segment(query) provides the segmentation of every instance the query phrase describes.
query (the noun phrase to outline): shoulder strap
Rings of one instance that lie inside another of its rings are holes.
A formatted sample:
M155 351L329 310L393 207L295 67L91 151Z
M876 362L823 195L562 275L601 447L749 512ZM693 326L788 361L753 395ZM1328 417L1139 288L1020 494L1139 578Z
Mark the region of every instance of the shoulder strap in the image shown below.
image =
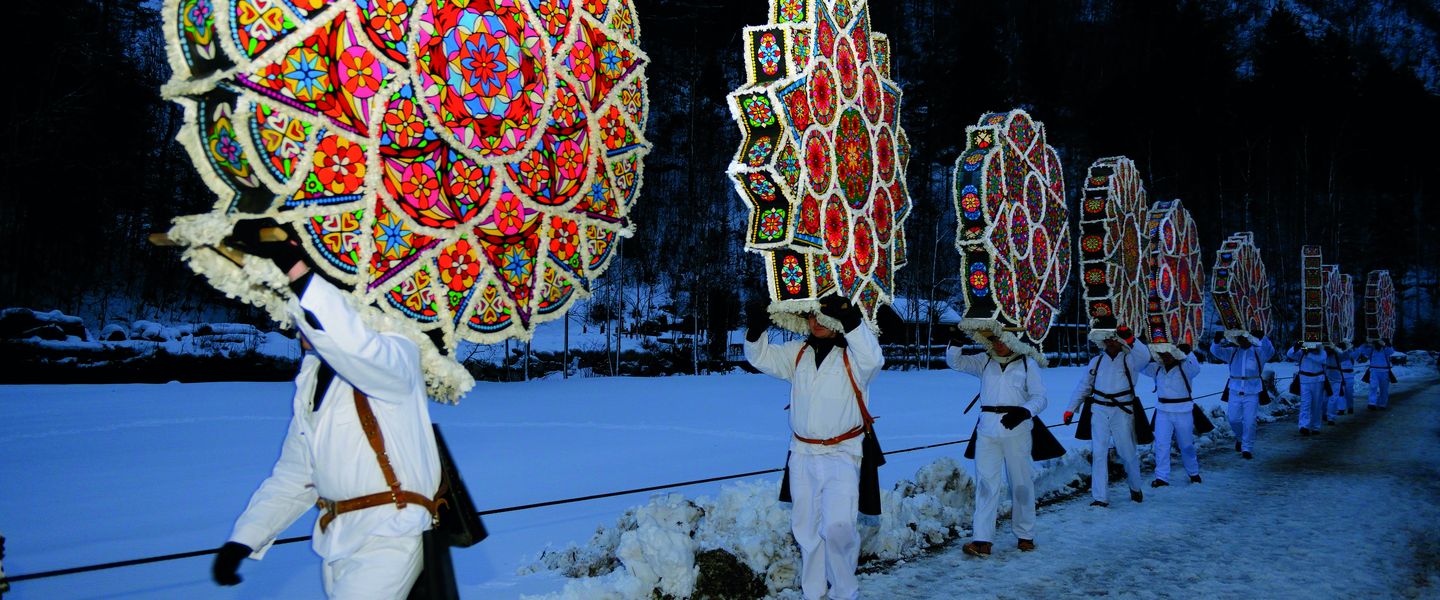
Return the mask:
M382 433L376 418L366 396L359 389L353 389L353 393L358 417L363 431L376 457L383 475L394 499L397 508L403 509L407 505L400 495L401 486L388 458Z
M1133 396L1135 387L1134 384L1132 375L1128 365L1128 353L1125 359L1121 361L1127 380L1129 391Z
M862 417L863 424L868 428L874 422L874 418L869 414L866 404L863 398L863 394L854 377L850 361L848 357L848 349L842 347L842 355L846 373L857 401L857 404Z
M794 367L798 368L798 366L805 352L808 347L808 343L802 343L802 345L797 353L794 364Z

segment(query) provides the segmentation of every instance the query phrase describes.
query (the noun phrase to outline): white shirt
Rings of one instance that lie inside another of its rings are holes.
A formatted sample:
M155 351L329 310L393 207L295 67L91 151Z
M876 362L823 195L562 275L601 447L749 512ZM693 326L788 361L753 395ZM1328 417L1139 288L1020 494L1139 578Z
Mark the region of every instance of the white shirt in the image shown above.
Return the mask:
M1200 372L1200 364L1194 354L1188 355L1174 367L1167 367L1161 362L1152 361L1142 369L1143 373L1155 379L1157 399L1191 399L1191 401L1176 403L1157 402L1157 411L1177 413L1190 413L1193 405L1193 382Z
M1066 412L1076 412L1087 397L1100 394L1133 394L1134 381L1150 361L1150 352L1147 346L1137 339L1131 350L1123 350L1112 357L1103 350L1090 364L1090 370L1078 383ZM1130 396L1113 398L1097 397L1097 400L1109 402L1129 402Z
M278 460L270 477L263 482L236 523L229 539L256 549L253 558L261 559L279 534L314 505L318 497L339 501L389 490L378 462L359 423L352 390L357 386L367 395L381 431L390 462L402 489L434 498L440 479L439 457L430 420L418 347L404 336L377 333L364 325L341 291L316 274L297 303L292 300L289 308L303 336L336 373L317 411L311 409L321 359L308 353L297 376L292 419ZM425 508L411 503L403 511L387 505L341 514L321 533L317 521L311 546L328 561L351 555L368 535L395 536L419 535L430 527L431 517ZM305 320L307 311L322 327L317 329Z
M1228 344L1213 344L1210 348L1211 354L1217 358L1228 363L1230 379L1228 383L1229 389L1233 392L1249 395L1259 395L1263 387L1262 375L1264 363L1273 357L1275 350L1271 340L1267 337L1262 339L1260 344L1244 349Z
M1325 372L1326 354L1323 349L1307 350L1303 348L1293 348L1286 354L1289 359L1297 361L1298 369L1297 375L1302 383L1322 383L1325 379ZM1309 372L1311 375L1304 374Z
M1041 367L1028 357L1022 356L1002 366L999 359L993 358L987 353L964 355L959 348L952 346L947 349L946 357L947 365L957 371L975 376L980 379L980 405L1000 407L1015 406L1022 407L1037 417L1048 405L1044 387L1039 375ZM1007 429L1000 423L1002 414L981 411L976 434L993 437L1028 434L1033 427L1033 423L1028 419L1014 429Z
M1389 368L1391 365L1390 358L1395 352L1393 346L1388 346L1382 349L1376 349L1368 344L1361 346L1360 354L1361 356L1360 360L1367 361L1370 367L1379 368Z
M774 346L764 334L758 341L746 341L744 346L746 359L761 372L791 382L790 422L793 433L809 439L827 439L839 436L862 424L862 418L844 359L847 353L855 384L864 396L868 411L873 405L869 389L870 382L883 366L884 360L879 343L873 332L863 325L844 335L848 348L835 347L826 356L819 366L815 364L813 348L806 348L797 364L797 356L806 343L801 339ZM803 454L822 454L845 453L858 457L862 455L862 437L857 437L829 446L802 442L791 437L790 451Z

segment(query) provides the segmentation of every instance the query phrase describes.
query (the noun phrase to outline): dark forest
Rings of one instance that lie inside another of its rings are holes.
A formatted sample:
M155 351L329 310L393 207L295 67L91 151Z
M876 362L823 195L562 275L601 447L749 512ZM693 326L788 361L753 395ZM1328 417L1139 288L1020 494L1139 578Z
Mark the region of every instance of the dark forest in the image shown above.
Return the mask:
M887 0L870 3L876 30L889 35L895 47L895 78L903 88L902 122L914 146L908 181L915 207L907 225L911 262L897 274L900 296L948 298L958 269L949 178L969 126L984 112L1023 108L1043 122L1064 163L1073 220L1084 170L1097 158L1125 154L1139 165L1151 200L1181 198L1198 219L1208 264L1219 241L1234 231L1253 230L1270 269L1281 337L1291 339L1299 291L1299 247L1316 243L1360 283L1371 268L1390 268L1400 293L1400 343L1440 335L1437 324L1416 319L1434 312L1440 206L1428 199L1440 186L1432 140L1440 136L1440 82L1435 51L1440 12L1432 2L1330 0L1289 3L1122 0L991 1ZM174 136L181 123L181 109L159 97L169 73L156 2L62 0L18 5L12 22L28 24L6 39L26 76L8 86L3 160L6 188L0 209L0 305L59 310L100 322L145 318L177 322L224 319L264 324L263 316L222 298L186 269L173 251L147 246L145 234L166 229L172 217L206 211L214 203ZM631 312L652 310L623 289L667 289L675 305L662 308L697 330L720 332L737 326L742 305L764 287L760 260L740 249L746 209L723 172L741 138L725 107L725 95L741 82L741 29L765 22L765 1L638 0L653 106L646 135L654 145L634 218L638 234L624 242L599 303L624 302Z

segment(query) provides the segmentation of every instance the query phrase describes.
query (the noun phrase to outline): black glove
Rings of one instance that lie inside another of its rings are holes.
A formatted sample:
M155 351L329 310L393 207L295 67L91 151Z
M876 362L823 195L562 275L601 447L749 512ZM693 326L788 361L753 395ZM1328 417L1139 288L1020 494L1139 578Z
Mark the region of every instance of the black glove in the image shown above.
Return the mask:
M1263 330L1258 329L1256 330L1252 330L1249 332L1251 336L1258 340L1263 340L1265 336Z
M956 325L950 325L945 329L948 345L958 347L962 347L971 343L971 340L965 332Z
M1031 418L1031 414L1029 410L1024 408L1017 408L1007 411L1002 415L1000 420L1002 425L1007 429L1013 429Z
M224 243L246 254L271 260L283 272L289 272L296 264L305 260L305 253L292 229L277 224L272 218L242 220L236 223L230 236L224 239ZM283 230L288 238L282 241L268 241L260 239L263 230L277 228Z
M760 337L767 331L771 324L771 320L768 311L768 304L762 301L756 301L747 305L746 310L747 334L747 340L754 342L759 341Z
M841 322L845 333L852 331L859 326L862 320L862 315L859 307L837 295L829 295L820 300L820 313Z
M1191 354L1194 348L1189 344L1183 344L1183 343L1176 346L1179 350L1187 355Z
M212 576L216 583L223 586L232 586L240 583L242 579L238 574L238 569L241 561L254 552L246 545L231 541L225 544L219 549L212 567Z
M1222 343L1225 341L1224 332L1216 332L1213 337L1213 343Z

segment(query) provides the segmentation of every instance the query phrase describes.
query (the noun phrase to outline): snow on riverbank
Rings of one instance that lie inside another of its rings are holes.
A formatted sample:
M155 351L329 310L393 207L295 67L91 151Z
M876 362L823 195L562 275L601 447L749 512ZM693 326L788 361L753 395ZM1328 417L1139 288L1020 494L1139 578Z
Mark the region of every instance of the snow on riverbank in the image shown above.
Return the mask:
M195 384L0 386L0 520L7 541L5 571L11 576L76 566L216 547L274 462L289 419L291 387L288 383L199 383ZM765 376L738 374L695 377L576 379L506 384L482 383L458 406L431 406L477 503L482 510L778 467L786 455L785 383ZM616 532L614 561L612 579L648 580L641 564L655 564L656 573L684 567L684 552L644 557L649 546L620 543L626 528L612 527L620 516L649 502L645 496L631 495L488 516L489 540L453 554L462 597L496 599L562 592L567 585L603 586L567 579L562 570L533 570L537 559L590 539L601 524ZM17 583L9 598L311 598L321 596L318 557L303 543L275 547L263 561L245 561L242 586L221 589L209 581L209 556ZM867 535L867 547L879 557L911 556L941 532L950 537L968 525L972 461L959 460L961 445L891 455L879 475L888 499L882 528ZM788 512L774 500L779 474L665 490L679 496L671 513L651 511L651 516L685 515L685 503L711 508L695 525L694 551L728 547L746 564L782 582L795 558L788 539ZM973 428L975 413L960 415L976 388L975 380L947 371L885 371L871 388L882 446L894 450L963 439ZM1056 367L1043 373L1051 401L1043 420L1056 424L1081 369ZM1040 485L1058 491L1084 473L1084 459L1072 453L1070 465L1048 470ZM1197 395L1217 392L1224 383L1223 366L1206 365L1195 387ZM308 535L313 512L281 536ZM954 459L959 471L942 464L917 479L916 472L944 457ZM1073 447L1072 428L1056 427L1056 436ZM1273 365L1283 378L1294 366ZM674 537L675 548L690 549L689 543Z

